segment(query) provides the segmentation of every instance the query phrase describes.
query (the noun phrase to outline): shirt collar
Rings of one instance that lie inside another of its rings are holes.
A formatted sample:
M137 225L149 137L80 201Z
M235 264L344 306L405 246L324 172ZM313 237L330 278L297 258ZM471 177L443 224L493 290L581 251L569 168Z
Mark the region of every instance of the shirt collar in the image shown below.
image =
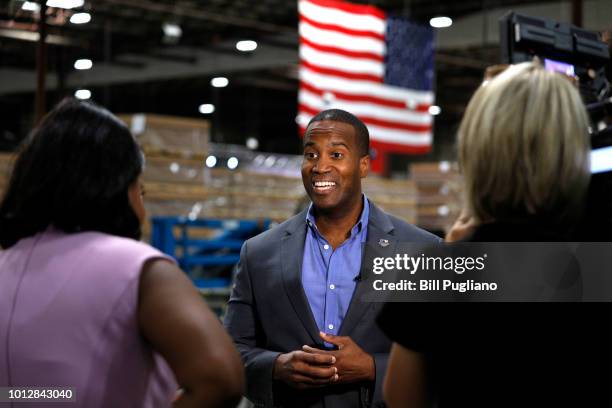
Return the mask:
M351 236L361 232L368 223L369 217L369 202L365 194L362 194L363 204L363 208L359 220L351 230ZM306 214L306 222L308 226L316 230L316 221L314 215L314 210L313 203L310 203L308 210Z

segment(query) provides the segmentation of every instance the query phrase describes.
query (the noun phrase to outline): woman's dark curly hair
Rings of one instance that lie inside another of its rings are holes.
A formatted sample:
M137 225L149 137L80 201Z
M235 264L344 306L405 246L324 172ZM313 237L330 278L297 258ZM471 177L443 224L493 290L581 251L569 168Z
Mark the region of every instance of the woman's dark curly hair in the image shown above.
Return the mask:
M128 188L135 182L142 171L144 158L140 149L127 127L106 109L70 98L63 101L49 113L25 141L16 160L6 193L0 205L0 246L6 249L12 246L20 239L34 235L52 226L68 233L83 231L97 231L120 236L138 239L141 232L139 220L130 205L128 197Z

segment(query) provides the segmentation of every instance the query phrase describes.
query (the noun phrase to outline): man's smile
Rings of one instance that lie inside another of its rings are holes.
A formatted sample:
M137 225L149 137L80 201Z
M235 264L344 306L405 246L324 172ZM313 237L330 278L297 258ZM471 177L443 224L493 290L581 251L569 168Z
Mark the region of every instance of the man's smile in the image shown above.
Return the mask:
M332 190L336 188L337 184L333 181L313 181L312 183L313 191L318 194L325 194L332 191Z

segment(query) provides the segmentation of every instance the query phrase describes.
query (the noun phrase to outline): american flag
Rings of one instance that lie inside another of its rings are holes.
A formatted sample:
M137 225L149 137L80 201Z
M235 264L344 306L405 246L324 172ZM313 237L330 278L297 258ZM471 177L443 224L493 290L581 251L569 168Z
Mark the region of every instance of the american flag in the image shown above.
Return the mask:
M357 115L369 128L371 139L371 146L376 156L372 167L373 171L382 171L382 158L386 152L413 154L429 153L432 143L432 117L428 111L434 100L432 89L434 74L434 34L432 28L419 25L404 18L390 17L376 7L332 0L299 0L300 67L300 83L297 122L302 135L310 118L324 109L335 108L343 109Z

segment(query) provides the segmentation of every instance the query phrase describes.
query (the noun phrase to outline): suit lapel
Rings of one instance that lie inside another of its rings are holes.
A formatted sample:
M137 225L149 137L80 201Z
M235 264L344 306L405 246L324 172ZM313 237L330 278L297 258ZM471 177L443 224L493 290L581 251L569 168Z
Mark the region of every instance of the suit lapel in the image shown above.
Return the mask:
M386 214L370 201L370 214L368 224L368 229L366 243L362 250L362 261L360 273L361 279L358 281L348 309L338 335L345 336L350 335L351 331L360 320L371 304L360 299L368 292L368 285L372 284L371 268L367 267L372 264L372 257L376 255L367 249L372 246L377 245L383 240L388 241L390 245L384 249L394 251L396 244L395 238L392 234L394 227Z
M281 240L281 259L283 284L295 312L303 325L315 344L320 344L321 342L318 329L302 285L302 265L306 232L305 211L294 218L294 222L287 226L286 230L286 234Z

